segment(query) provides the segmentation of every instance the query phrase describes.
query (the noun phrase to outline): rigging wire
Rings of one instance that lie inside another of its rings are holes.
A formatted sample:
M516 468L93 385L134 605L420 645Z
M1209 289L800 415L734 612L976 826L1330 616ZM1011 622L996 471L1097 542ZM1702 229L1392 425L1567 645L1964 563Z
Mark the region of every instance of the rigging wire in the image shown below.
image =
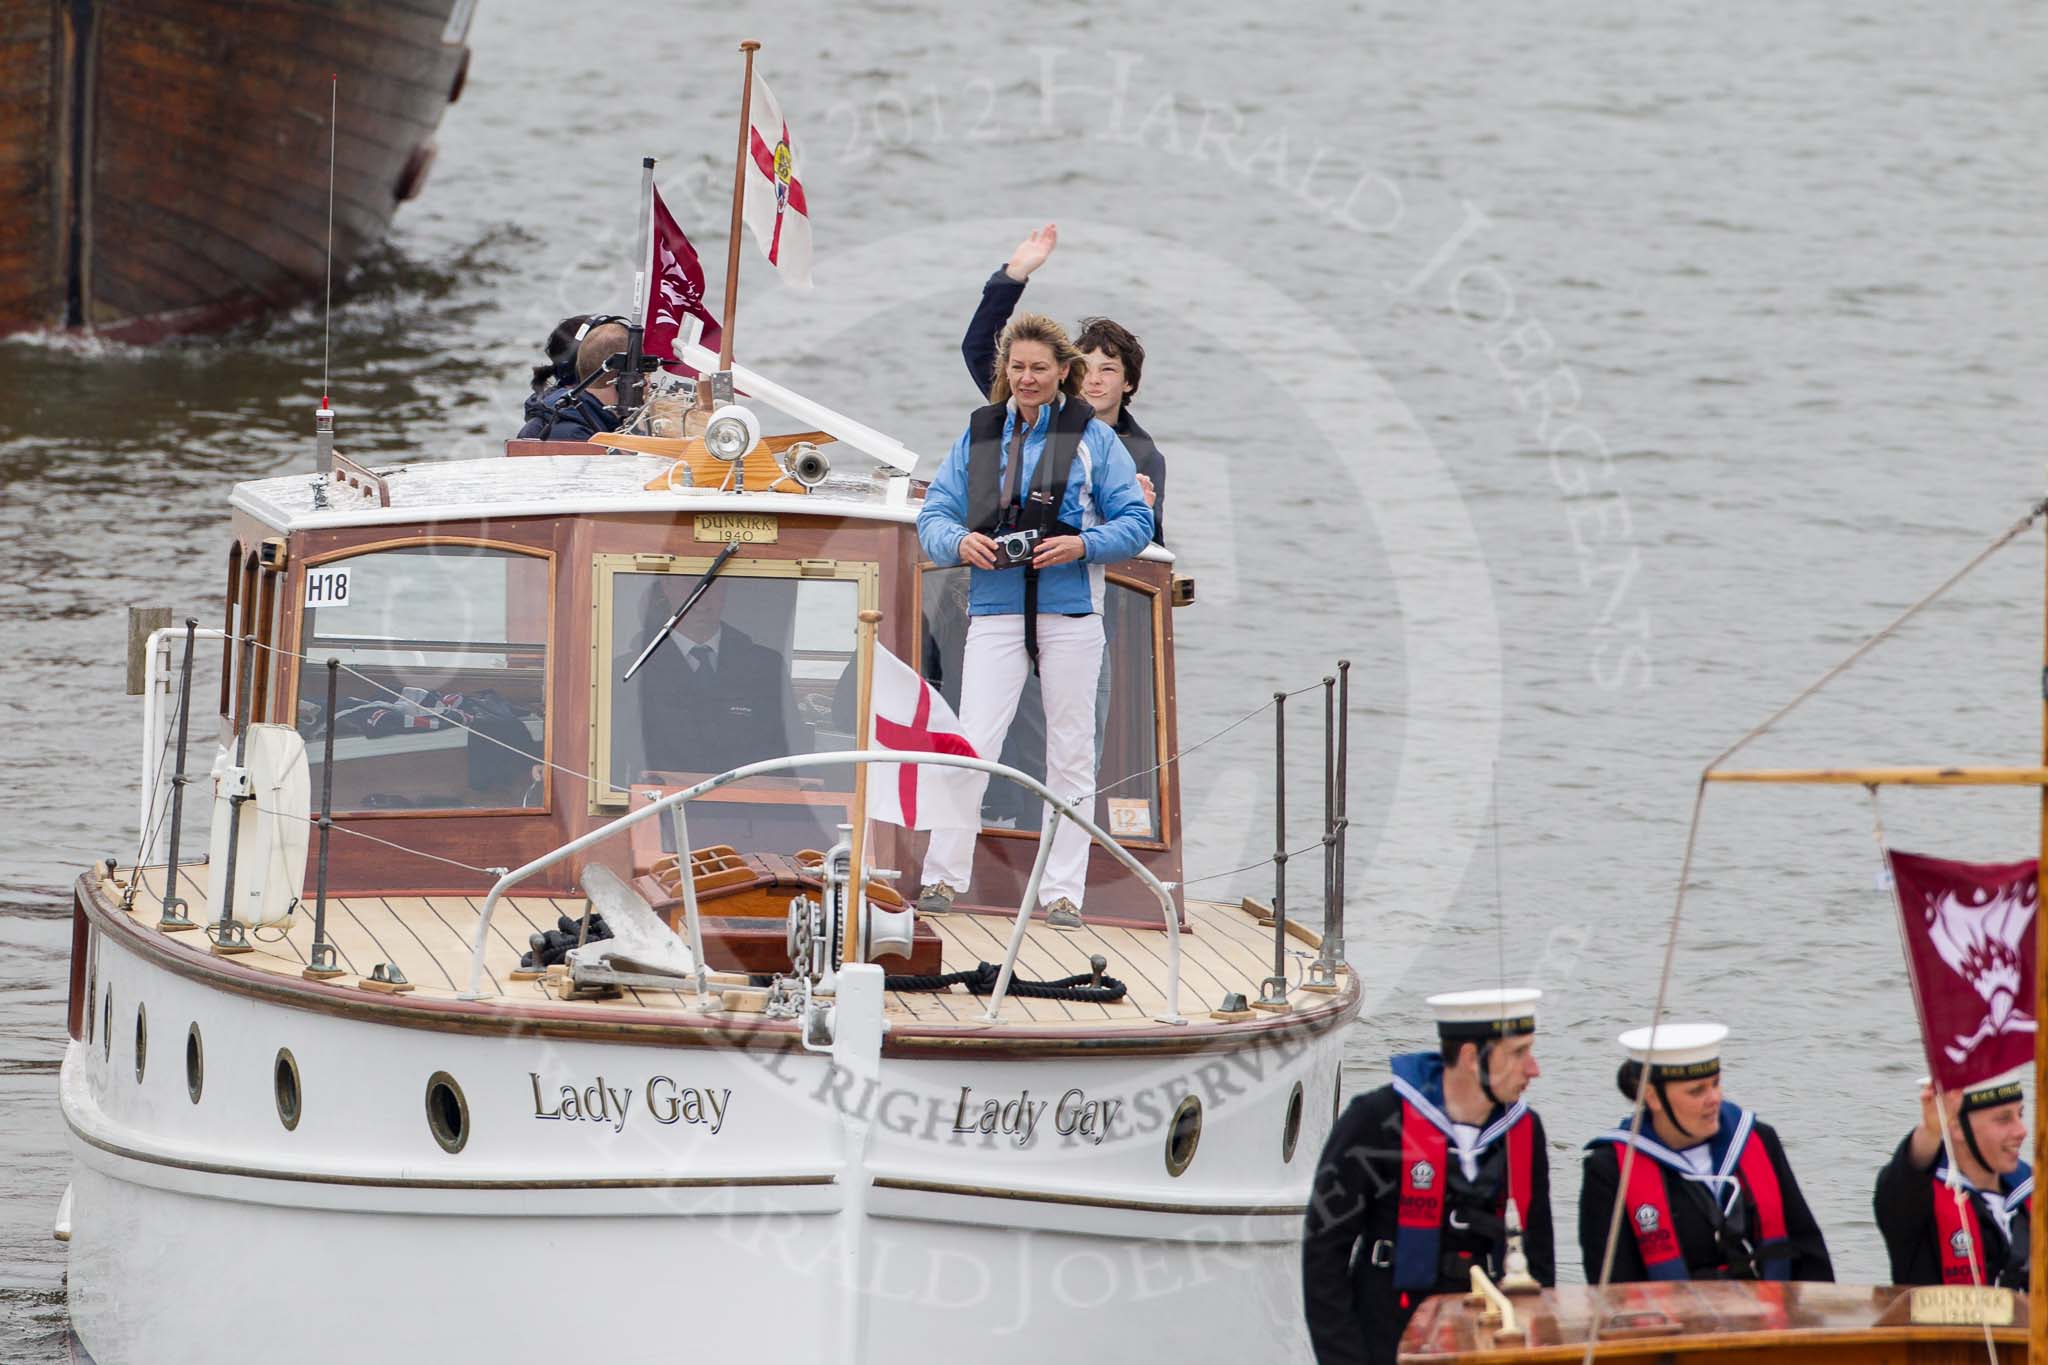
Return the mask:
M1180 884L1183 888L1259 869L1271 865L1277 860L1270 856L1251 864L1221 872L1209 874L1201 877L1182 880ZM1321 847L1322 840L1318 839L1287 855L1290 860L1303 856L1307 853Z
M599 780L594 773L575 770L532 754L515 745L447 716L440 716L440 720L448 728L458 730L495 745L518 756L570 777L593 783ZM406 700L400 690L389 687L343 661L339 670L402 702ZM310 655L296 652L258 640L257 648L304 663L315 663ZM334 718L326 717L326 723L331 726Z
M474 736L566 776L594 783L599 780L594 773L576 770L547 759L540 759L512 744L450 718L442 717L448 727ZM1119 780L1126 782L1173 763L1259 715L1274 705L1275 701L1270 699L1196 744L1184 747L1155 767ZM336 823L333 827L338 831L394 849L487 875L494 870L473 866L391 842ZM1276 860L1270 856L1245 866L1181 881L1183 888L1270 866ZM404 700L403 694L346 663L339 663L340 670L395 699ZM303 663L314 662L311 655L290 650L274 644L255 641L259 649ZM1321 846L1320 839L1288 854L1290 859L1303 856ZM1318 681L1282 694L1290 698L1320 688ZM1106 786L1090 796L1111 789Z
M487 876L502 874L506 869L480 867L383 839L336 822L331 828L336 832L372 842L393 850ZM256 805L257 810L276 819L295 819L314 826L320 824L316 816L301 816Z
M1651 1024L1653 1031L1664 1019L1675 954L1710 774L1853 666L1933 602L1941 598L2048 512L2048 498L2033 503L2027 513L1928 593L1919 598L1793 698L1714 757L1701 772L1696 789L1677 889L1666 939ZM1603 1303L1610 1284L1629 1181L1637 1154L1648 1088L1646 1067L1631 1110L1627 1144L1621 1158L1617 1194L1609 1216L1605 1247L1594 1289ZM1597 1311L1590 1317L1582 1365L1592 1365L1600 1338L1602 1314Z
M1151 767L1108 783L1087 795L1091 797L1101 795L1125 784L1158 772L1260 715L1277 703L1278 697L1269 699L1197 743L1183 747ZM1322 687L1319 681L1279 695L1289 699Z
M1505 991L1505 944L1504 903L1502 885L1501 813L1500 798L1499 764L1496 758L1492 776L1492 811L1495 894L1495 931L1497 955L1497 989Z

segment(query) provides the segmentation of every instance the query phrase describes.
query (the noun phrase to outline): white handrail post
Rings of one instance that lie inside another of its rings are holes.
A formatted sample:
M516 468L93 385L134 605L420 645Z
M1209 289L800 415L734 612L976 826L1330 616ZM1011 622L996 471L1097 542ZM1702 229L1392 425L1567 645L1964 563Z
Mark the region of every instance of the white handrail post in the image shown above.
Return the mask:
M678 862L678 873L687 929L687 939L697 972L699 1006L706 1003L708 996L708 976L704 953L687 822L685 802L677 802L671 810Z
M1026 934L1031 914L1037 903L1038 891L1060 817L1057 808L1051 810L1047 828L1042 829L1040 843L1009 940L1006 951L984 1020L989 1023L998 1022L998 1012L1013 976L1014 964Z
M187 634L185 626L164 628L151 632L146 641L146 674L143 698L142 777L139 806L139 831L146 837L151 816L151 808L163 787L164 770L157 757L167 742L167 728L172 722L165 717L162 703L177 694L171 685L171 648L173 641ZM195 642L225 638L225 631L197 626L192 632ZM147 861L154 845L144 848L141 861Z
M513 873L507 872L498 879L487 894L479 913L478 924L473 938L471 967L467 987L460 998L473 1000L482 998L482 981L484 970L484 952L489 926L496 904L502 893L513 882ZM539 967L539 949L534 949L535 967Z

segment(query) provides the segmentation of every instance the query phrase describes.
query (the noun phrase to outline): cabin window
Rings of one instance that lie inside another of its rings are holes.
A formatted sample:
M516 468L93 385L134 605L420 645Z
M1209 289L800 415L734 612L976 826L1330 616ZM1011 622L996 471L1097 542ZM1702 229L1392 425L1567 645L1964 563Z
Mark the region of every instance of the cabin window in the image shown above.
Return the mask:
M622 805L635 785L677 788L758 760L855 747L858 611L874 604L876 566L832 561L730 560L679 624L654 650L629 682L623 676L690 592L712 560L600 556L595 564L600 640L592 710L599 805ZM688 816L694 846L722 843L745 849L829 848L851 816L854 775L851 764L753 777L691 804Z
M1159 704L1158 596L1146 587L1111 576L1106 579L1103 603L1104 666L1097 685L1097 793L1091 818L1121 842L1143 844L1164 842L1160 771L1162 720ZM957 713L960 704L961 660L968 626L967 597L970 569L958 567L926 569L922 582L923 634L920 669ZM1038 680L1028 677L998 760L1043 781L1045 724ZM1043 802L1015 783L992 778L984 794L982 814L984 830L1035 833L1042 825Z
M305 598L296 723L307 744L315 801L322 788L323 747L330 723L334 734L334 810L353 812L545 809L552 560L542 554L467 543L437 543L380 549L308 563L300 586ZM326 660L341 660L334 715L328 716Z

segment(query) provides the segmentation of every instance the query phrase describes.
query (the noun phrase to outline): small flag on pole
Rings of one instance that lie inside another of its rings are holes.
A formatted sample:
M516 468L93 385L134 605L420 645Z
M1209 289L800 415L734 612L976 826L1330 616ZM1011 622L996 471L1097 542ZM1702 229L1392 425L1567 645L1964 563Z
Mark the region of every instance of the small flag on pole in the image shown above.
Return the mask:
M1889 850L1926 1059L1943 1089L1953 1092L2031 1063L2035 1048L2033 928L2038 903L2035 860L1988 866L1950 861Z
M885 647L877 646L873 653L872 716L872 749L912 753L940 753L980 758L964 734L957 716L929 683ZM979 827L979 810L974 795L979 775L972 770L932 765L875 763L868 790L867 817L914 829Z
M798 163L798 154L780 107L762 77L753 75L749 111L748 159L744 195L743 218L764 254L790 284L807 290L811 287L811 237L807 198Z
M685 341L686 318L695 317L703 323L699 344L716 351L720 343L720 326L704 303L705 276L697 254L655 189L652 195L651 251L647 274L649 286L644 315L646 319L642 353L661 358L686 373L695 374L695 370L677 360L680 336Z

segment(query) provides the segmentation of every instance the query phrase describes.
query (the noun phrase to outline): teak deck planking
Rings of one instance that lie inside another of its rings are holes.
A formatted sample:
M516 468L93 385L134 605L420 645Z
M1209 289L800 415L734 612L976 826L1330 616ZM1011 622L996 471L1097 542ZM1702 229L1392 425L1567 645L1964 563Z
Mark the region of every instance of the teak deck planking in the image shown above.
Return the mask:
M480 896L444 895L329 897L326 923L348 985L381 963L396 965L421 998L453 998L467 987L472 936L483 904ZM1049 980L1089 973L1091 953L1106 958L1106 974L1126 983L1127 997L1113 1004L1008 996L998 1015L1003 1021L1091 1029L1146 1025L1166 1011L1168 942L1163 931L1092 925L1070 935L1033 920L1019 953L1016 972L1022 979ZM1182 1013L1199 1018L1229 990L1255 997L1260 981L1271 973L1271 938L1242 907L1190 900L1182 942ZM491 922L485 956L486 990L510 1002L544 1003L552 998L542 980L514 981L511 976L530 934L556 927L558 917L581 915L584 902L573 897L515 896L502 900ZM944 942L943 972L971 970L980 962L1000 963L1015 920L1011 916L960 912L927 920ZM313 907L303 904L288 930L254 930L255 951L235 957L236 964L297 978L311 957ZM885 1009L890 1016L927 1024L978 1024L988 1001L955 987L943 992L888 992ZM680 990L636 989L605 1004L695 1014L695 996L687 986ZM147 869L130 918L153 933L166 877L161 866ZM193 866L183 879L193 919L209 919L202 868ZM205 952L205 938L195 930L169 937L196 952Z

